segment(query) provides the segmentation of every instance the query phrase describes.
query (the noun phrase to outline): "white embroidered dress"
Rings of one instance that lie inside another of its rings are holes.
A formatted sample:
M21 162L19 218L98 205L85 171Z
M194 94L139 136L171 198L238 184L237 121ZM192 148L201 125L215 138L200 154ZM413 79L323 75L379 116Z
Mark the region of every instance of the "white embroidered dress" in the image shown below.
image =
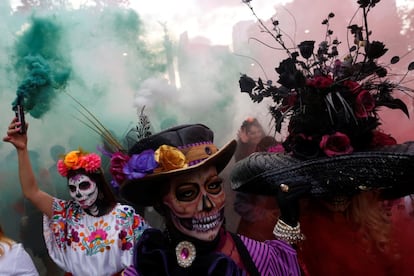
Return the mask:
M44 234L45 241L49 254L56 264L65 271L71 273L75 276L81 276L85 275L96 276L101 276L112 275L127 267L133 263L133 248L135 243L148 226L141 216L139 216L131 206L118 204L113 209L109 214L99 217L95 217L88 214L77 204L72 201L66 201L55 198L53 204L53 214L51 220L45 215L43 220Z

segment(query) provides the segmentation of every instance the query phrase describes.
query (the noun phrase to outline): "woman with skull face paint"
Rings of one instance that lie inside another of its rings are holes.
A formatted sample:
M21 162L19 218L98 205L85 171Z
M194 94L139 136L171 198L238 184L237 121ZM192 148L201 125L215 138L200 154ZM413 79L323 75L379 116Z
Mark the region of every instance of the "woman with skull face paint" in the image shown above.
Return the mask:
M174 127L140 140L129 151L129 156L123 156L124 164L111 162L111 166L123 165L123 176L126 180L121 186L121 193L127 200L142 205L154 207L165 219L166 230L146 229L136 246L134 265L124 271L125 275L299 275L300 273L295 250L288 243L278 240L260 242L228 232L224 226L225 192L219 174L231 159L236 147L236 141L231 141L219 150L213 143L213 132L203 124L193 124Z
M72 151L67 154L57 163L58 171L61 175L67 178L69 191L72 200L67 201L58 199L40 190L36 182L30 161L27 146L27 135L19 133L20 125L15 117L9 126L7 134L2 140L11 143L16 147L18 157L20 182L24 196L34 204L44 215L44 237L49 254L55 263L65 271L67 271L66 275L117 275L125 268L132 264L133 256L133 246L147 226L146 222L137 214L131 206L119 204L106 181L101 168L101 159L99 155L78 150Z

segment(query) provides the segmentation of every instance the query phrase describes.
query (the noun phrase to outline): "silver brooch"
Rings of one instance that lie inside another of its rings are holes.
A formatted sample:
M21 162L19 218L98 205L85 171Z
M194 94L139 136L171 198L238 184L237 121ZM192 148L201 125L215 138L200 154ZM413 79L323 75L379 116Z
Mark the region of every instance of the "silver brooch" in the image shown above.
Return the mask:
M183 241L179 243L178 244L175 249L178 265L184 268L191 266L191 265L194 260L196 256L196 250L194 245L190 242L187 241Z

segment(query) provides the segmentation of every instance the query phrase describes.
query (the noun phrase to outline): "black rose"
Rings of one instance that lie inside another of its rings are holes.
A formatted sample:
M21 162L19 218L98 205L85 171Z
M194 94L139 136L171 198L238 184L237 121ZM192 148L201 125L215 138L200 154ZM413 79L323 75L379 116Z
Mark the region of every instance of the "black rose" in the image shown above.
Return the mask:
M283 60L279 65L279 67L275 68L276 72L279 74L279 78L278 83L279 83L287 88L292 89L299 87L302 87L305 83L305 78L302 73L298 70L297 69L294 60L290 58Z
M303 58L308 59L312 56L314 49L314 47L315 41L302 41L298 46L301 54Z
M256 86L256 82L250 77L244 74L240 77L239 81L239 85L240 85L241 92L248 93L250 94Z
M358 0L357 2L360 6L362 8L366 7L370 4L370 0Z
M387 70L383 67L378 67L378 69L376 71L377 76L382 78L387 76Z
M374 7L378 2L379 4L380 0L358 0L357 3L359 4L361 8L365 8L369 6L372 7Z
M365 51L368 58L372 60L380 57L384 55L388 50L382 42L378 41L374 41L370 43L368 43L366 44Z
M315 140L302 134L290 134L286 140L283 144L286 149L291 152L297 158L306 160L315 158L321 154L318 141Z

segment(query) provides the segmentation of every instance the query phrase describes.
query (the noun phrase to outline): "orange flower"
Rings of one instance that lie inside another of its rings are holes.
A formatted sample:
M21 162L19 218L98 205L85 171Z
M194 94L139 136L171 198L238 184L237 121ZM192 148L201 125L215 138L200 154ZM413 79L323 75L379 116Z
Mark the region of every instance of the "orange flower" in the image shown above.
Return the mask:
M80 168L79 164L79 160L81 153L81 151L77 150L73 151L72 151L66 154L64 159L64 163L67 167L72 169L76 169Z

